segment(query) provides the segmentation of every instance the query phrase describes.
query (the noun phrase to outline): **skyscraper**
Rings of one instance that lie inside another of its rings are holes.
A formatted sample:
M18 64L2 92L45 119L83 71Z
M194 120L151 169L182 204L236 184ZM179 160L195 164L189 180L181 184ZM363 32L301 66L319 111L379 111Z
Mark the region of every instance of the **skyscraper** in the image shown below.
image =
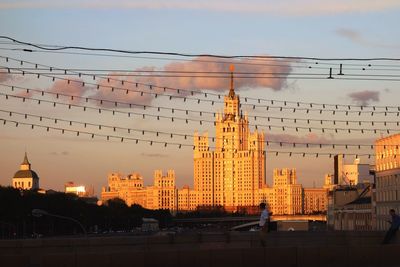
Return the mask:
M258 192L265 184L265 166L264 133L256 131L250 133L248 116L242 114L239 96L234 91L232 67L231 72L231 84L229 94L224 97L224 108L223 112L216 115L216 125L215 151L210 150L208 132L201 135L195 132L194 139L194 190L198 192L198 196L199 206L224 206L227 210L236 208L242 206L253 206L258 205Z

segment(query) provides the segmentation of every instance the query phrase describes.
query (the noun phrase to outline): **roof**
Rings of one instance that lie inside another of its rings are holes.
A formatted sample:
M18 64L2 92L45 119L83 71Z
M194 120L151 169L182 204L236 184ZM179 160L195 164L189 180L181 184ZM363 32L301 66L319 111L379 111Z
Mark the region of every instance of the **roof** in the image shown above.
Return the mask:
M14 178L28 178L39 179L39 176L36 174L37 173L31 170L20 170L15 173Z

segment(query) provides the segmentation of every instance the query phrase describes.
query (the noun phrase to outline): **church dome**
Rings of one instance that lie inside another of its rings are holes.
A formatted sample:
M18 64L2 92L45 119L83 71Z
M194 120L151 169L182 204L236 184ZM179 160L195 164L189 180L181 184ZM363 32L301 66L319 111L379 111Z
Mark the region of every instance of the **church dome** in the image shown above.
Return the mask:
M39 178L36 172L31 170L20 170L16 172L13 178L28 178L39 179Z

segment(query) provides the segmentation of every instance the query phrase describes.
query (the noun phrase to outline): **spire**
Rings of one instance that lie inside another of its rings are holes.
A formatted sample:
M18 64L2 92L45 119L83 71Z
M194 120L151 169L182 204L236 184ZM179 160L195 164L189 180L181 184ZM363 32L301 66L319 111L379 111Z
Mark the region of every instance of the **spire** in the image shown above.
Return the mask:
M24 160L23 161L21 165L30 165L30 164L27 157L27 152L25 152Z
M232 64L230 65L231 79L230 87L229 96L230 98L234 98L235 94L234 89L234 84L233 77L234 65Z

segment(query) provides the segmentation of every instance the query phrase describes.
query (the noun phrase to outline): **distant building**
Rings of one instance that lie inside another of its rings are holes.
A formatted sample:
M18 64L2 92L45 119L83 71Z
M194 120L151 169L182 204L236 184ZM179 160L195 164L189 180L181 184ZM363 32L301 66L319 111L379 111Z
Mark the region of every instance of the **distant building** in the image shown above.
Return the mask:
M374 213L372 184L360 184L357 186L341 186L337 187L332 191L330 193L330 200L332 204L329 208L332 215L332 217L328 216L328 227L333 230L368 231L376 230L376 226Z
M36 172L31 169L31 165L27 157L27 153L25 152L24 160L23 161L20 166L20 170L15 173L13 178L12 179L12 187L19 189L28 190L35 190L39 189L39 177Z
M197 195L196 191L190 189L189 186L185 186L181 189L178 189L178 211L191 211L196 209L198 205Z
M101 195L102 202L115 198L119 198L124 200L128 206L135 204L141 205L143 207L147 207L147 193L146 189L143 184L143 178L140 174L136 173L132 173L125 177L119 173L112 173L108 175L108 187L103 187Z
M389 226L387 222L389 218L388 214L390 209L395 209L398 214L400 213L400 148L399 150L400 142L400 134L395 134L375 141L376 173L376 210L377 230L386 230Z
M333 174L325 174L324 181L324 183L323 188L328 190L329 191L333 190L333 189L335 186L335 181L334 183L335 178Z
M176 211L178 207L177 190L175 183L176 178L174 170L169 170L166 176L163 176L161 169L154 172L154 182L152 186L145 187L143 183L143 178L140 174L136 173L131 174L126 177L119 173L113 173L108 176L108 186L102 188L101 197L102 202L115 198L119 198L125 201L128 206L136 204L148 209L168 209L172 211Z
M214 152L210 150L208 132L200 135L196 132L194 135L194 189L197 193L198 206L222 206L227 210L233 211L240 207L253 207L259 205L258 196L258 191L265 186L265 166L264 133L256 130L252 133L249 128L249 122L247 114L243 114L240 108L240 101L239 96L235 93L233 83L233 75L231 72L231 84L229 92L224 98L224 106L223 113L216 113L215 129L216 127L215 148Z
M356 158L352 164L346 164L344 161L343 155L336 155L334 158L334 168L335 172L334 177L334 183L340 185L356 185L359 183L363 183L368 182L373 183L373 177L370 173L371 166L368 164L361 164L360 159Z
M83 185L77 185L73 183L75 182L70 181L65 184L65 193L70 193L75 194L80 197L92 197L94 194L93 186L89 188Z
M259 202L267 202L269 209L274 215L287 215L302 214L323 213L327 211L327 190L323 188L303 188L302 185L297 183L296 169L282 168L284 169L274 169L273 176L273 187L268 187L266 186L259 190Z
M276 215L279 214L286 215L303 214L303 206L302 185L297 183L296 169L291 169L285 168L283 169L274 169L273 176L273 202L269 203L271 211Z
M162 170L156 170L154 173L154 182L153 186L147 188L147 192L148 192L147 196L148 200L146 207L150 209L167 209L173 211L177 211L177 190L175 184L176 179L174 170L168 170L166 176L163 176ZM151 202L148 201L151 200Z
M328 203L328 190L324 188L304 188L303 193L303 213L306 214L310 214L319 213L327 211Z

